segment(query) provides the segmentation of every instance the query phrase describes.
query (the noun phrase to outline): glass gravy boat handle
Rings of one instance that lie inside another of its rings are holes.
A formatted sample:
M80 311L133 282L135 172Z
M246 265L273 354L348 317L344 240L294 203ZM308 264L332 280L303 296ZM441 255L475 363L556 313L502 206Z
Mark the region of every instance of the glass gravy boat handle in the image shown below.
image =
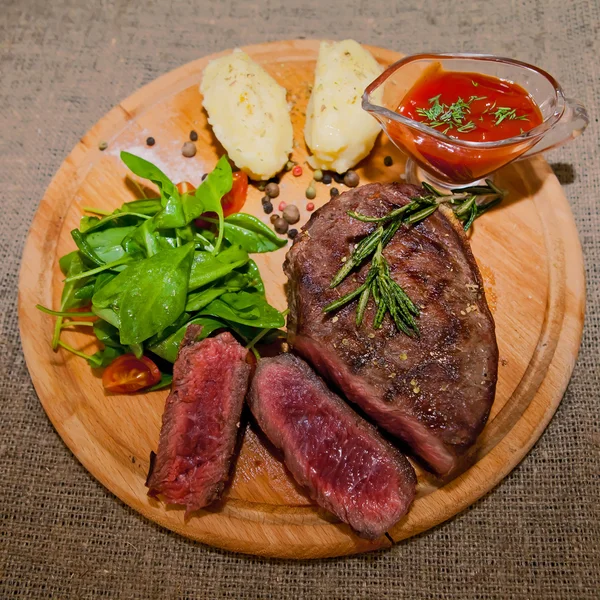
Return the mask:
M578 101L574 99L568 98L565 101L565 109L562 116L556 124L543 136L541 140L525 153L521 155L520 159L530 157L557 147L579 136L585 129L589 122L589 116L584 106Z

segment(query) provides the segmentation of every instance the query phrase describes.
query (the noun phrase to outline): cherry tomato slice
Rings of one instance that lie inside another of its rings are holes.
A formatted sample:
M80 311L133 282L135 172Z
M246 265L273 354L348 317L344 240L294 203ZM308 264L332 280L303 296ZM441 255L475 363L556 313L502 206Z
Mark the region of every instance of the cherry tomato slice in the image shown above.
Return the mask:
M221 203L223 208L224 216L226 217L232 214L240 212L246 201L248 188L248 175L242 171L237 171L233 173L233 182L232 189L222 197Z
M186 181L177 184L176 187L180 194L182 195L186 193L192 193L194 192L196 188L190 183Z
M115 359L104 371L102 377L102 382L105 390L114 393L129 393L138 391L156 384L160 381L161 377L160 371L153 361L145 356L138 358L132 354L124 354Z

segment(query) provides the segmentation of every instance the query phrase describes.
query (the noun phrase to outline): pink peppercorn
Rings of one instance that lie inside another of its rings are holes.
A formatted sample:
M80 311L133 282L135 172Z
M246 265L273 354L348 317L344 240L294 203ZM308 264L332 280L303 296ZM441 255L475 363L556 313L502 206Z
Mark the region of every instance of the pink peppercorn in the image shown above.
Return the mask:
M308 204L307 202L306 209L308 211L313 211L315 207L314 204L315 203L310 202Z
M282 200L279 204L278 209L279 211L283 211L286 206L286 203L283 201Z
M293 176L297 177L301 176L303 171L301 166L299 165L297 165L293 167L292 172Z

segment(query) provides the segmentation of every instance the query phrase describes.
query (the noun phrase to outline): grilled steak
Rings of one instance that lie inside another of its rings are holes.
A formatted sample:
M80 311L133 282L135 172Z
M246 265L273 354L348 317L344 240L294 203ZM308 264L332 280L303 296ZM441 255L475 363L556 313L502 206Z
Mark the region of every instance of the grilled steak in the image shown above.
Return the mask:
M385 430L403 440L438 474L447 474L458 465L460 455L472 445L485 424L494 398L497 375L498 354L493 320L486 302L480 274L462 229L453 216L438 212L412 228L401 228L384 250L392 277L422 309L418 322L421 337L413 338L398 332L388 314L381 329L373 330L374 305L371 299L362 326L355 326L356 300L334 313L324 314L323 309L327 304L351 291L363 282L369 266L368 262L334 289L329 288L330 282L355 244L374 229L375 224L362 222L348 216L346 211L353 210L372 216L382 216L424 191L419 187L397 184L370 184L341 194L314 213L288 253L284 268L289 279L288 290L289 315L288 326L290 344Z
M364 537L374 539L382 535L406 513L414 497L416 478L411 465L403 455L380 437L375 428L366 422L325 386L323 382L305 362L290 354L260 360L249 392L249 404L258 424L274 445L283 451L286 465L298 483L307 487L313 499L320 505L336 515Z
M172 390L166 401L156 460L147 482L150 496L162 495L166 502L187 506L186 515L213 502L221 495L228 475L231 458L235 444L244 397L247 391L251 367L245 360L247 352L228 332L197 342L193 341L201 328L192 324L187 331L174 366L174 374Z

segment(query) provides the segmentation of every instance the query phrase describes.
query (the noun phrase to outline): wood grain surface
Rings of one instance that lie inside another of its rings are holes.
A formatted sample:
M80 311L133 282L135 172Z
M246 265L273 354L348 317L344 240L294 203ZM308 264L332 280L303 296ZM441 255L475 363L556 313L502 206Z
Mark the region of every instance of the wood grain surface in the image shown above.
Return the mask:
M198 86L203 68L216 54L188 64L157 79L114 108L83 137L64 162L42 200L25 246L19 288L19 315L23 349L39 399L61 437L89 472L124 502L152 520L188 537L230 550L276 557L311 558L352 554L392 545L387 537L371 542L359 538L345 525L315 506L303 490L298 488L251 424L247 424L231 484L220 504L184 520L184 511L148 498L144 484L150 451L156 450L166 391L128 396L105 395L97 372L91 371L86 362L63 351L53 354L50 345L54 320L33 308L36 303L58 307L62 285L58 258L74 248L69 231L77 226L85 205L111 210L139 196L118 156L124 149L154 161L171 179L199 184L202 174L212 169L223 151L207 123ZM389 532L395 542L423 531L457 514L490 490L522 460L552 418L568 383L580 343L584 312L585 288L581 250L570 209L554 174L543 159L538 157L503 168L495 182L510 191L506 202L477 221L470 241L483 275L488 301L495 317L500 354L497 394L489 420L463 473L449 481L440 481L416 466L419 480L417 498L407 516ZM301 131L318 49L317 41L286 41L247 47L246 51L288 89L295 134L294 160L304 164L306 152ZM382 133L372 154L357 168L362 182L397 180L404 173L404 158ZM254 256L265 281L269 300L280 309L285 309L283 262L285 247L276 253ZM301 225L308 217L304 192L312 176L307 165L299 179L288 173L282 178L279 201L294 202L301 209ZM97 348L83 331L64 332L66 342L91 353ZM244 210L269 221L262 212L259 191L252 188ZM199 134L195 158L183 158L181 148L193 128ZM385 66L401 57L396 52L370 47L376 58ZM328 187L317 183L317 207L328 201ZM153 148L146 147L145 140L151 134L157 141ZM393 167L382 164L386 154L393 156ZM109 146L103 153L97 146L105 140Z

